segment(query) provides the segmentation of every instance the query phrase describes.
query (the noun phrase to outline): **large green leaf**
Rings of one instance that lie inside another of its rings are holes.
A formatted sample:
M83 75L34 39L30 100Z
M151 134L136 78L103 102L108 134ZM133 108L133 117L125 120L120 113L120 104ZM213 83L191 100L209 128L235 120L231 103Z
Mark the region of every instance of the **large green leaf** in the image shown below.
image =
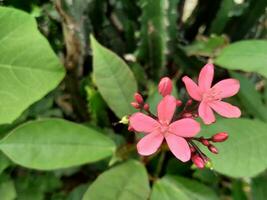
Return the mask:
M165 177L159 180L154 184L151 196L151 200L172 200L176 199L187 200L218 200L218 198L214 192L211 189L204 185L196 181L176 176L165 176Z
M230 72L231 76L234 78L238 79L240 82L240 92L239 90L238 96L240 100L246 109L247 112L260 119L263 121L267 122L267 107L263 104L260 93L256 91L255 86L254 84L245 77L240 74L232 72Z
M266 77L267 77L267 53L266 55L267 49L267 41L261 40L246 40L248 41L243 41L234 43L228 46L221 51L219 55L215 61L215 63L225 68L233 70L242 70L248 72L256 72Z
M48 119L44 120L36 121L24 124L15 129L0 142L0 148L10 159L16 163L29 168L48 170L69 167L97 161L111 155L114 151L115 147L113 141L93 129L60 119Z
M207 154L211 159L215 170L223 174L234 177L251 177L256 175L262 171L267 168L267 161L266 157L267 147L266 143L267 139L267 135L266 132L267 128L267 124L260 121L247 119L225 119L223 120L219 120L214 124L208 127L202 127L202 134L207 137L216 133L224 131L229 134L229 139L222 143L215 143L219 150L219 154L217 155L212 154L207 151L206 150Z
M46 40L40 33L37 28L37 25L33 17L21 11L10 8L0 7L0 34L0 92L1 96L0 101L0 123L9 123L16 119L22 112L24 110L33 103L41 98L46 94L57 86L64 76L64 70L59 61Z
M82 200L143 200L147 200L150 191L149 186L148 176L146 171L143 165L136 161L129 161L125 163L115 167L105 172L99 176L96 180L89 188L85 194Z
M267 178L266 173L265 175L259 176L252 179L252 199L255 200L265 200L267 195Z
M0 176L0 194L1 200L12 200L16 199L16 195L17 197L15 186L12 180L10 180L7 176L4 175Z
M109 50L104 47L95 40L93 36L91 36L91 44L93 52L93 71L96 84L102 96L109 106L114 112L118 117L122 117L133 112L133 109L130 104L133 99L133 95L137 90L137 84L133 74L129 68L124 61L115 54Z

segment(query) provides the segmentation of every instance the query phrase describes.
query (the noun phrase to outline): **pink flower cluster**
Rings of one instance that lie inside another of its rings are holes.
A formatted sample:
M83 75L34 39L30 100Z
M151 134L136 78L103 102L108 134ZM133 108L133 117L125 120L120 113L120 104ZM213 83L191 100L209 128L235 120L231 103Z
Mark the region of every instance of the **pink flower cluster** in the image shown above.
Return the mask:
M143 133L146 135L137 143L137 148L139 155L148 156L155 153L160 147L165 140L170 150L176 158L184 162L191 160L198 168L203 168L208 160L207 156L202 152L194 142L197 141L208 148L213 153L217 154L218 152L217 148L211 142L223 142L228 138L228 134L223 132L215 134L211 138L195 137L199 132L201 128L200 123L194 119L199 116L206 125L215 122L215 116L213 110L223 117L232 118L240 117L241 113L237 107L223 101L222 99L235 95L239 90L240 85L238 80L234 79L225 79L212 86L212 84L214 73L214 66L211 64L207 64L202 69L198 78L198 86L193 80L186 76L182 79L185 84L187 92L192 99L188 100L181 112L176 115L177 108L183 105L182 101L177 99L171 95L173 86L172 85L172 81L167 77L162 78L158 86L158 91L163 97L157 107L157 117L150 112L148 103L144 103L143 97L138 93L135 94L135 102L131 103L133 107L140 110L129 117L129 130ZM198 105L198 113L193 110L187 110L195 103L194 107ZM147 113L145 115L142 111Z

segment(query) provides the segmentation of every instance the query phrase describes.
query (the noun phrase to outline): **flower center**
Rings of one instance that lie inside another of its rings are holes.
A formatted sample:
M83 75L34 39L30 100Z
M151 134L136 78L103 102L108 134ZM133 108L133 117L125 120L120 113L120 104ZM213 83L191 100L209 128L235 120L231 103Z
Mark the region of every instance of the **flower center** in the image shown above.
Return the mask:
M213 88L212 88L206 92L202 95L202 99L204 102L208 102L220 100L222 99L220 97L221 91L216 90Z
M161 134L165 136L168 132L169 127L169 123L167 122L160 122L161 124L159 128L159 130L161 133Z

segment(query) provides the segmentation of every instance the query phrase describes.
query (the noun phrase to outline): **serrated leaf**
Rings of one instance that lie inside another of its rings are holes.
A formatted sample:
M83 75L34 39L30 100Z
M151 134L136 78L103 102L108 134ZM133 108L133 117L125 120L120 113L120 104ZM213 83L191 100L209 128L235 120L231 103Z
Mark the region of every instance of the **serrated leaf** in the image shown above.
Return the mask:
M111 51L107 49L95 40L93 36L91 36L91 45L93 52L93 72L96 84L102 96L109 106L119 118L132 113L134 111L130 104L133 100L133 96L137 89L137 85L136 81L132 72L124 61Z
M136 161L132 160L120 165L113 168L105 172L98 177L95 182L92 183L82 199L84 200L127 200L147 200L150 191L149 186L148 176L146 170L142 164Z
M216 133L221 132L226 132L229 134L229 138L227 141L220 143L216 143L216 146L219 150L219 154L215 155L211 153L205 149L205 151L211 159L213 166L214 170L226 175L233 177L252 177L263 171L267 168L267 162L266 158L267 146L266 147L267 136L266 132L267 128L267 124L260 121L247 119L224 119L218 121L209 127L205 126L202 127L202 136L208 137Z
M216 57L215 63L227 69L234 70L240 70L248 72L256 72L266 77L267 77L267 53L266 55L267 49L267 41L261 40L245 40L247 41L242 41L234 43L228 46L222 50L217 58Z
M58 119L44 119L46 120L35 121L24 124L15 129L0 142L0 148L10 159L16 163L29 168L45 170L49 170L61 168L65 168L88 163L94 162L112 155L115 148L113 141L95 130L69 121Z
M154 184L151 196L151 200L172 200L176 199L189 200L218 200L218 198L214 192L211 189L204 185L196 181L181 177L175 176L170 176L168 175L159 180Z
M28 106L40 99L46 94L57 86L64 76L64 69L61 65L58 59L50 47L48 42L40 33L37 28L37 25L33 17L26 13L12 8L0 7L0 27L5 27L0 29L0 92L1 96L0 103L0 124L5 123L10 123L16 119Z

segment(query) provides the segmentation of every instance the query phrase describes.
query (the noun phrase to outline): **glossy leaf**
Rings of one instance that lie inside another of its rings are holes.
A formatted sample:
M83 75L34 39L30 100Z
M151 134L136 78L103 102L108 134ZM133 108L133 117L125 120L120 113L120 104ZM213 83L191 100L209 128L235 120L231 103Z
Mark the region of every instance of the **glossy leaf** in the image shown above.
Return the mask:
M243 41L234 43L228 46L222 50L217 58L216 58L215 62L216 64L228 69L233 70L240 70L248 72L256 72L266 77L267 77L267 53L266 55L267 49L267 41L261 40L246 40L248 41Z
M10 8L0 7L0 27L5 27L0 29L0 92L1 96L0 101L0 124L5 123L10 123L14 120L30 105L41 98L57 86L64 76L64 70L55 54L50 47L48 42L40 33L37 28L37 25L33 17L28 14L18 10Z
M267 124L260 121L247 119L226 119L222 120L219 120L214 124L208 127L202 127L202 135L207 137L216 133L224 131L229 134L229 139L222 143L216 143L216 146L219 150L219 154L215 155L207 151L206 152L211 159L213 166L214 170L226 175L234 177L250 177L254 176L263 171L267 168L267 163L266 156L267 148L266 144L267 136L266 132L267 128Z
M134 111L130 104L133 100L133 95L137 90L137 84L133 74L129 68L124 61L115 54L109 50L104 47L95 40L93 36L91 36L91 46L93 50L93 70L95 82L102 96L109 106L119 118L120 118L133 112Z
M110 139L93 129L60 119L48 119L44 120L36 121L24 124L15 129L1 141L0 148L10 159L16 163L29 168L48 170L63 168L74 166L97 161L112 155L114 151L115 147L114 143Z
M189 200L218 200L218 198L214 192L211 189L204 185L196 181L181 177L175 176L165 176L154 184L151 196L151 200L172 200L176 199Z
M129 161L124 163L109 170L100 175L92 184L84 195L83 200L127 200L147 200L150 191L149 186L148 176L146 170L142 164L136 161Z

